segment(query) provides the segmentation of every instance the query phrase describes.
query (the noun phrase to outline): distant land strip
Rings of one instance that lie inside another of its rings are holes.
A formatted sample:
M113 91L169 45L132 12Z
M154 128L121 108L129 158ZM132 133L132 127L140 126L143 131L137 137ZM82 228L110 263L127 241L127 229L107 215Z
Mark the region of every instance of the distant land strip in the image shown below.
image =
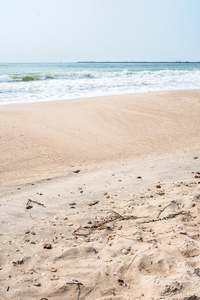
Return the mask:
M199 61L195 62L187 61L156 61L158 62L154 61L156 62L142 61L79 61L76 63L134 63L132 64L139 63L200 63Z

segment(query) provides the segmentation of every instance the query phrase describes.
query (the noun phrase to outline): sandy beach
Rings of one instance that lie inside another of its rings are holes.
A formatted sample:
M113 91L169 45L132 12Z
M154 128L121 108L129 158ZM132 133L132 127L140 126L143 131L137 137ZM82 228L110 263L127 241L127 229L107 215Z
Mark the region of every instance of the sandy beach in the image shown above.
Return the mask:
M47 299L92 300L181 299L185 300L200 299L200 232L199 228L200 202L200 90L186 90L184 91L168 91L123 95L43 103L10 105L0 107L0 210L0 299Z

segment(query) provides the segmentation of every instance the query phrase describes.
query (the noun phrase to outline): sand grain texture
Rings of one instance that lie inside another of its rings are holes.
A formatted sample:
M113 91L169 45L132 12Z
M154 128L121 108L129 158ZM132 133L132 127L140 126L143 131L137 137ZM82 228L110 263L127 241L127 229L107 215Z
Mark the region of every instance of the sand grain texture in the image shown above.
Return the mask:
M1 152L0 229L0 299L49 299L90 300L182 299L200 299L200 233L199 229L200 201L199 107L200 91L183 91L153 93L61 102L0 107L1 143ZM51 249L44 248L44 244L51 244ZM27 210L27 204L33 206Z
M70 173L73 168L92 169L104 165L110 165L117 162L122 162L144 156L171 152L179 150L183 151L196 146L199 141L200 120L199 116L200 106L200 91L172 91L165 92L138 94L66 101L20 105L6 106L0 107L0 143L1 147L0 160L0 183L3 184L31 179L40 179Z

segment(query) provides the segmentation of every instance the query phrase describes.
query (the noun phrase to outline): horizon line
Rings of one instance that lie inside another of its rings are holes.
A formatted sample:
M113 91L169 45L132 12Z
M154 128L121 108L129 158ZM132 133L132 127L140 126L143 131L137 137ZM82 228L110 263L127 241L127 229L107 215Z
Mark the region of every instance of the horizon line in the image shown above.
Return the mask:
M200 61L77 61L77 63L200 63Z
M30 63L63 63L200 63L200 61L76 61L72 62L62 61L53 61L49 62L41 61L37 61L33 62L0 62L0 64L4 64L25 63L23 64Z

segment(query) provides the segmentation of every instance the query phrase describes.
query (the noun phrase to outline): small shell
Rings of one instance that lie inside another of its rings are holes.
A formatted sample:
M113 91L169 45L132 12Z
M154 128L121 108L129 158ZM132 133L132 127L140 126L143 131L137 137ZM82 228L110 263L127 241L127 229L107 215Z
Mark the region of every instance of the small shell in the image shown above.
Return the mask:
M51 267L48 269L52 272L57 272L57 269L55 267Z
M50 279L53 280L57 280L61 277L53 275Z

